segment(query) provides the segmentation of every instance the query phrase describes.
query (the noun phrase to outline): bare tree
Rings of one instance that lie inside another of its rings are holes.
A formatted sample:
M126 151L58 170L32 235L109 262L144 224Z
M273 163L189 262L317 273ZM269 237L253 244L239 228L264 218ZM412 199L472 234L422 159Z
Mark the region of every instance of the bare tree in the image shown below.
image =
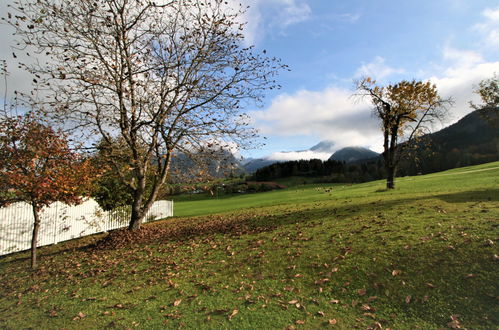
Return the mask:
M47 115L63 117L65 127L72 127L103 140L109 149L110 161L122 179L134 192L129 230L139 228L144 216L155 200L168 175L172 158L177 151L188 153L212 144L234 141L244 148L255 134L248 124L248 119L240 110L251 101L260 102L265 89L279 88L273 77L284 67L278 59L266 57L265 52L257 54L252 47L244 47L243 25L239 21L244 9L232 9L222 0L179 0L175 1L131 0L85 0L73 1L53 0L19 1L8 17L10 24L15 27L22 47L34 48L48 60L25 66L36 75L35 79L46 91L39 91L45 100L39 107L47 109ZM119 145L131 155L130 166L125 168L111 156L123 152L114 148L116 138L125 142ZM151 171L155 172L153 176L145 175ZM146 190L146 184L152 188Z
M431 130L432 124L445 118L448 108L452 103L452 99L442 99L438 94L436 86L430 82L414 81L402 81L396 84L384 86L377 85L375 80L368 77L356 82L357 97L368 97L374 108L374 114L380 121L383 134L384 163L387 174L387 189L393 189L395 185L394 181L398 165L401 158L410 147L415 145L417 139Z

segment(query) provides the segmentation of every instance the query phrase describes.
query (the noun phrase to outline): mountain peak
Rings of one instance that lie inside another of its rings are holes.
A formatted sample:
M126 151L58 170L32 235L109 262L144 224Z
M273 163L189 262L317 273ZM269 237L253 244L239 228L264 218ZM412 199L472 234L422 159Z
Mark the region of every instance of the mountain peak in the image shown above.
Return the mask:
M347 163L365 159L374 158L379 156L379 154L369 149L363 147L355 146L350 147L346 147L341 149L337 151L329 158L330 160L341 161L347 162Z
M322 141L310 148L309 150L318 152L331 153L333 152L334 148L335 142L331 140L326 140Z

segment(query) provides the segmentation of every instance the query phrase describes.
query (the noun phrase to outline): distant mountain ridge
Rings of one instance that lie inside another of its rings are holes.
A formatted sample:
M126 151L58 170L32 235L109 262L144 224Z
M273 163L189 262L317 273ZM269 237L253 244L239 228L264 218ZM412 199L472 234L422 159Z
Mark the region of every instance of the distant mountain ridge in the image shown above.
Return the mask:
M348 163L369 159L375 158L381 155L369 149L362 147L345 147L335 152L329 159L330 160L340 161Z
M397 172L399 176L408 175L415 175L421 173L431 173L457 167L474 165L499 160L499 112L497 108L490 108L473 111L455 123L436 132L423 136L417 149L412 151L410 156L402 159ZM369 172L369 178L382 178L383 166L382 168L383 159L381 155L363 147L347 147L336 151L329 159L360 166L364 163L368 163L372 166L376 167L375 174ZM282 161L265 158L253 160L244 167L251 174L261 168ZM334 141L323 141L308 150L326 150L334 145ZM293 160L306 159L304 158L297 158Z
M299 160L303 159L307 160L315 158L320 158L324 159L334 152L334 148L335 142L330 140L324 140L313 146L310 149L294 151L284 151L272 154L266 157L261 158L251 159L246 162L242 162L242 166L247 172L252 173L261 168L272 164L289 160Z
M415 155L409 159L403 159L400 163L399 175L413 175L419 173L430 173L465 166L475 165L499 160L499 110L496 108L487 108L474 111L465 116L455 123L434 133L426 135L422 139L422 146L417 150ZM421 161L414 161L419 158Z

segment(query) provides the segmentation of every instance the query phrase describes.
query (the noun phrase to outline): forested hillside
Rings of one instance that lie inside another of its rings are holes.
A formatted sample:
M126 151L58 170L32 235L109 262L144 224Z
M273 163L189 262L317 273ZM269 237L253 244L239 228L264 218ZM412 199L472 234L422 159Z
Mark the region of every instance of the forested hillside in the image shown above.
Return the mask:
M454 124L435 133L424 136L417 147L406 157L401 161L398 171L398 176L425 174L460 167L485 163L499 160L499 117L496 109L481 109L471 113ZM322 161L317 159L309 160L292 161L273 164L260 169L254 174L254 179L265 181L293 176L322 177L322 181L333 182L362 182L384 178L385 174L383 163L383 156L349 163L334 160Z

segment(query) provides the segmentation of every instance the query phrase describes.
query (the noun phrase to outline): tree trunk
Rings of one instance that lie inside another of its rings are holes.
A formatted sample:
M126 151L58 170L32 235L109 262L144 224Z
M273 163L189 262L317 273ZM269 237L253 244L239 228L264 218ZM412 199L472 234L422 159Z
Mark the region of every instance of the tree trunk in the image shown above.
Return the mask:
M40 222L38 211L38 209L35 203L33 201L32 205L32 209L34 217L34 223L32 235L31 248L31 268L36 270L37 266L37 245Z
M142 211L139 205L135 205L135 202L133 206L132 204L132 209L131 216L128 228L128 230L135 230L140 229L140 227L142 223L145 216L145 212Z
M385 160L385 164L387 172L387 180L386 189L395 189L395 181L394 183L396 173L396 169L398 162L398 157L397 152L398 154L397 145L399 125L399 119L391 129L390 136L389 149L386 155Z
M387 177L386 188L389 189L394 189L395 187L394 181L395 177L395 167L393 166L388 166L386 167L387 171Z

